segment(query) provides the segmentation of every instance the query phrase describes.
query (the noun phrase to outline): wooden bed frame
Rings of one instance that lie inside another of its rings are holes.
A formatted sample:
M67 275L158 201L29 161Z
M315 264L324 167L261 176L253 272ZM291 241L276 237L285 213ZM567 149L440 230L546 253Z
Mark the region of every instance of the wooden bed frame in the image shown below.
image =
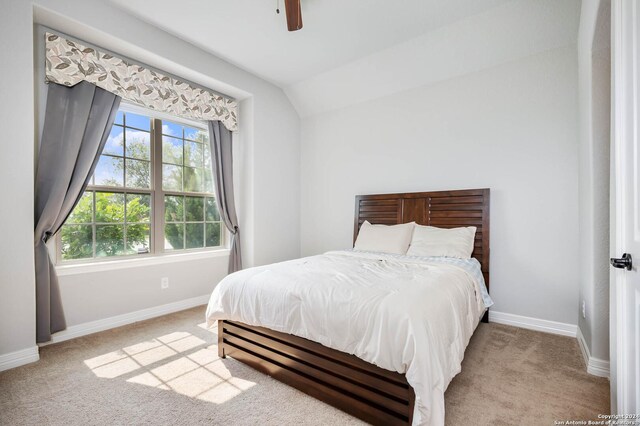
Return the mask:
M218 322L218 351L221 358L230 356L310 395L372 424L386 425L411 424L415 395L404 375L377 367L352 355L328 348L318 343L302 338L268 329L225 320ZM367 195L356 196L354 231L354 242L362 222L366 220L374 224L400 224L414 221L419 224L448 228L466 226L477 226L473 256L480 261L487 288L489 287L489 217L490 189L448 191ZM482 321L488 323L488 311Z

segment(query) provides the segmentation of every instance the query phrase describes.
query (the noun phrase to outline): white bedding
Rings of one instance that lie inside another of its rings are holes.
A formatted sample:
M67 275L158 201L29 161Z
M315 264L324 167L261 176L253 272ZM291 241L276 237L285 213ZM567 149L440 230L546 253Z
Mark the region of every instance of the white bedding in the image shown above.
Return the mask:
M444 393L452 378L460 371L465 349L485 307L481 294L482 282L467 268L434 259L350 251L335 251L320 255L239 271L224 278L214 290L207 309L206 317L209 327L218 319L227 319L291 334L318 342L328 347L352 354L379 367L405 374L416 395L414 424L444 425Z

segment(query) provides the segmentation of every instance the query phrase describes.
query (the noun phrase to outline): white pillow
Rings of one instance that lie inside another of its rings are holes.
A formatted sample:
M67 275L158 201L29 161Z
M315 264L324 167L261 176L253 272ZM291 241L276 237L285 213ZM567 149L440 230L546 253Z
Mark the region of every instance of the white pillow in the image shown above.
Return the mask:
M354 247L355 250L362 251L371 251L398 254L404 255L406 253L410 243L415 225L415 222L396 225L373 225L365 220L360 229Z
M427 226L416 225L410 247L406 254L412 256L444 256L465 259L469 259L473 251L476 229L476 227L464 227L447 229Z

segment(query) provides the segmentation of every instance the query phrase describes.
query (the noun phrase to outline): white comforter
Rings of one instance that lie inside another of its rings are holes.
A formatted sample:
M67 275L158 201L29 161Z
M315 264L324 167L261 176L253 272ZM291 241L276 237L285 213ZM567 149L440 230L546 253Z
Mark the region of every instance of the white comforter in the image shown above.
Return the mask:
M337 251L296 260L243 270L228 276L219 283L211 296L206 315L209 327L218 319L228 319L287 333L312 340L334 349L355 355L382 368L405 374L416 395L414 424L444 425L444 393L452 378L460 371L465 349L485 307L481 295L481 284L463 267L417 258L349 251Z

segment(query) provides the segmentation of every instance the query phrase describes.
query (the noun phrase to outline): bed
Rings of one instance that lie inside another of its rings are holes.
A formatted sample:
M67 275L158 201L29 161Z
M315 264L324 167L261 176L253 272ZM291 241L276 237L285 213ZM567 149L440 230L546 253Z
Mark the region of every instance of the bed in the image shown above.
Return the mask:
M482 321L486 322L488 317L477 283L483 280L473 278L472 262L462 265L431 259L411 259L373 253L361 253L345 250L244 271L234 274L243 284L217 286L207 311L207 321L210 325L217 320L219 357L230 356L310 395L372 424L440 424L444 422L444 391L450 380L459 370L466 345L483 313ZM472 257L477 260L477 276L482 276L487 289L489 284L489 189L366 195L356 196L354 227L354 242L362 223L393 225L412 222L443 228L477 226ZM436 337L424 340L415 331L417 324L405 321L404 311L418 315L430 315L428 332L450 344L435 345ZM400 288L402 273L408 281L421 279L430 297L415 304L418 295L406 294L405 287ZM459 304L455 311L438 300ZM310 316L315 306L320 306L324 313ZM294 279L297 289L281 284ZM352 299L364 304L354 311ZM438 351L439 355L423 356L431 351ZM312 279L324 282L322 287L313 283ZM341 286L342 279L350 281L349 286ZM389 308L388 300L395 300L394 307ZM426 382L422 377L429 377L435 385ZM260 284L253 287L244 284L251 282ZM434 368L435 360L445 360ZM367 337L348 338L368 333ZM260 303L272 306L271 311Z

